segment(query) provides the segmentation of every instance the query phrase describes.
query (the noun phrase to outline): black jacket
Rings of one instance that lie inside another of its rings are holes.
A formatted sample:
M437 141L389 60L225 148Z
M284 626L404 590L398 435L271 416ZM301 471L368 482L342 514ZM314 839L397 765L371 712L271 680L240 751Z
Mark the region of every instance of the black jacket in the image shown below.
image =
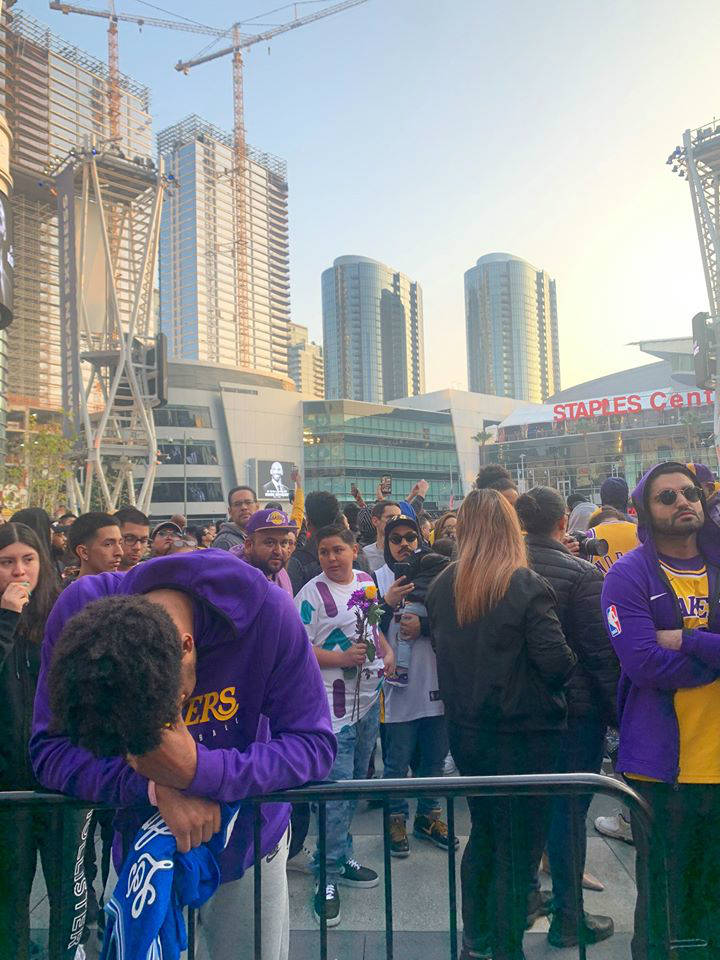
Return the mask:
M486 616L462 628L458 625L454 600L454 581L456 566L453 562L431 585L426 600L437 658L440 692L449 722L465 727L511 733L565 729L566 723L565 685L576 663L576 656L565 641L555 607L555 597L549 584L528 567L514 572L507 594Z
M311 580L322 572L318 558L317 545L314 537L309 536L303 545L298 544L288 563L287 571L290 578L294 596ZM358 556L353 563L353 568L370 573L367 563L359 550Z
M599 717L612 724L616 723L616 706L617 686L620 672L619 663L608 637L602 612L601 597L604 576L593 564L572 555L561 543L547 536L530 535L526 536L531 566L551 584L557 597L557 611L567 642L578 657L578 665L569 682L567 692L569 715L573 717Z
M31 771L28 750L35 692L40 664L40 645L28 641L20 627L20 613L0 608L0 724L3 732L0 738L0 790L37 789L38 785Z

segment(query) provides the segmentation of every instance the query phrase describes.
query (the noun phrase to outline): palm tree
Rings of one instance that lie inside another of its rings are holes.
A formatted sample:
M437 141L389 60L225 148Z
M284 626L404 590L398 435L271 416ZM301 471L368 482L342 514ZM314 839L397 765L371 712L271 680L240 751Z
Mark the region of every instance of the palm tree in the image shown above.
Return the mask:
M470 438L479 445L479 462L481 469L485 464L484 448L487 442L493 438L493 434L487 430L483 426L482 430Z

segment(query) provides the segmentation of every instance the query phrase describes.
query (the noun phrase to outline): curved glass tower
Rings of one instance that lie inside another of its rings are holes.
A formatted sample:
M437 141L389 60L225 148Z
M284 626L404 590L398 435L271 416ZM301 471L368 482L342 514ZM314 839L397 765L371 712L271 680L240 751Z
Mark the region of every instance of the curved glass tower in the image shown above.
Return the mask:
M327 399L348 399L380 403L424 392L425 384L422 293L420 285L406 276L375 260L357 256L345 256L335 259L333 266L322 273L322 300L325 362L325 386Z
M475 266L465 273L465 297L468 365L468 384L471 391L537 402L541 402L560 389L560 372L556 285L544 270L539 270L526 261L506 253L493 253L481 257Z

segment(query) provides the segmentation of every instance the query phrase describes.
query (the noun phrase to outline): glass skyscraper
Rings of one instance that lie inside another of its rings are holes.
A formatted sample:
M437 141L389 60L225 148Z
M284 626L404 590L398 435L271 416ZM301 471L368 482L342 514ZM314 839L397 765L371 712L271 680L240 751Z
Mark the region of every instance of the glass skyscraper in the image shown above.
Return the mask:
M544 270L539 270L524 260L505 253L492 253L480 258L475 266L465 273L465 296L468 372L468 384L471 391L540 403L560 389L560 371L556 285Z
M347 399L379 403L424 392L425 383L422 293L420 285L392 268L369 258L354 256L345 256L335 259L333 266L322 273L322 299L325 363L325 389L327 399Z
M285 162L248 146L246 179L248 306L248 330L241 330L241 307L236 242L232 175L233 163L232 136L193 114L158 134L158 146L166 171L177 179L177 189L166 192L162 214L159 249L160 301L160 327L168 336L169 359L205 361L287 374L290 314L287 170Z

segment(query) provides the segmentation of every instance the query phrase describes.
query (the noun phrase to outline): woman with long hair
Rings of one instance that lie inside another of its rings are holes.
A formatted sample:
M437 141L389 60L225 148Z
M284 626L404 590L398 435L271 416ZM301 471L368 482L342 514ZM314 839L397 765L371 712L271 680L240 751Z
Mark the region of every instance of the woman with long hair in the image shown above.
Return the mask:
M31 769L28 753L28 744L45 624L58 593L58 582L48 553L38 535L27 525L11 522L0 527L0 721L3 732L0 742L0 790L36 790L38 786ZM50 923L53 930L60 928L63 942L69 945L73 938L74 905L83 897L73 895L73 877L85 814L81 812L68 812L64 835L64 846L60 857L54 835L54 817L47 807L22 808L6 804L0 808L0 957L28 960L30 945L29 903L39 850L50 901ZM68 951L68 957L74 956L78 941Z
M555 608L555 595L546 581L528 567L527 551L516 512L506 497L494 489L474 490L464 499L457 518L458 558L432 584L426 600L437 656L440 693L444 703L452 755L462 776L554 772L562 733L566 726L565 685L577 659L565 640ZM464 928L462 960L492 956L493 960L522 960L528 889L544 845L548 803L544 798L469 798L472 828L461 866L462 908Z
M41 543L50 557L52 557L51 538L51 520L49 515L44 509L37 507L28 507L15 512L10 519L10 523L21 524L27 526L39 537Z

